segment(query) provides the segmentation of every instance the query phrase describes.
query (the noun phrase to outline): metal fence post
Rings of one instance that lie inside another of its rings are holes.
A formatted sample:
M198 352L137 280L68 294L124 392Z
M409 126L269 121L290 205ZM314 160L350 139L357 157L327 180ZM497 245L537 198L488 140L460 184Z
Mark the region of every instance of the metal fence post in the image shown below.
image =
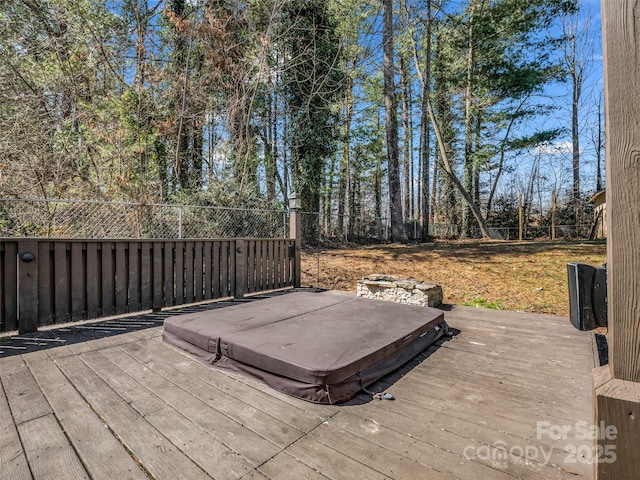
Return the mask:
M18 326L19 334L31 333L37 331L38 327L38 243L35 241L19 241L18 245Z
M178 210L178 239L182 239L182 235L183 217L183 207L179 205Z

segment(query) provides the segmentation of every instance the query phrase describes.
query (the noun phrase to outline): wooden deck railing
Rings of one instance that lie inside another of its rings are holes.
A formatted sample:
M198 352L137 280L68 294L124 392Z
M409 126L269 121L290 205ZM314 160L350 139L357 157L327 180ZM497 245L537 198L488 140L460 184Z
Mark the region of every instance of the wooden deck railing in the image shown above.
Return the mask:
M247 293L295 286L296 272L295 239L155 240L0 239L0 331L18 330L22 333L36 331L38 326L89 319L185 304L230 296L239 297Z

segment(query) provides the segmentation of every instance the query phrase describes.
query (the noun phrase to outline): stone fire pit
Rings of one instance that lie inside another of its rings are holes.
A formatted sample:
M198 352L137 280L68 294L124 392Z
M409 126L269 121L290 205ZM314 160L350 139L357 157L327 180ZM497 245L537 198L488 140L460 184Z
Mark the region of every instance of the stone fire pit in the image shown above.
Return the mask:
M407 279L393 275L371 274L358 281L357 289L356 293L358 297L363 297L413 305L435 307L439 306L442 302L443 298L443 294L441 286L432 282L425 282L411 278Z

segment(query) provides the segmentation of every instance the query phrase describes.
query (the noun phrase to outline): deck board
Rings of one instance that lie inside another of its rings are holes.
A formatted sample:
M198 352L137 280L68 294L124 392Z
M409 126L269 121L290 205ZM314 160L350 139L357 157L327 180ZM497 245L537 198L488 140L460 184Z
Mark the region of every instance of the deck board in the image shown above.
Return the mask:
M0 469L2 474L2 478L8 480L24 480L32 478L23 448L6 398L0 384Z
M30 370L47 399L54 412L55 416L92 479L97 480L110 480L124 478L135 480L148 478L120 443L108 430L53 362L48 361L49 357L43 352L35 352L24 358Z
M153 478L170 480L177 478L204 479L209 478L201 468L193 462L154 427L141 416L101 379L81 361L79 357L73 357L59 358L58 363L67 377L72 378L77 389L144 468Z
M34 478L42 478L78 480L86 480L90 478L57 422L54 415L50 414L27 421L18 425L18 431L21 437L27 459Z
M115 329L136 323L137 331L0 358L0 478L44 478L53 473L59 478L203 478L256 480L296 478L327 479L497 479L591 480L593 466L569 455L570 445L589 443L571 438L555 440L537 431L537 422L571 426L580 421L591 421L591 373L593 354L590 334L574 331L565 318L459 307L444 310L448 324L461 332L454 338L431 348L371 387L377 391L387 390L396 397L396 401L373 401L364 392L342 407L312 404L275 391L253 379L200 364L160 339L161 327L145 328L142 316L121 319L108 325ZM550 455L548 459L525 459L518 451L527 446Z
M53 413L37 383L22 358L15 356L2 361L2 367L0 370L0 378L16 425L18 426L23 423Z

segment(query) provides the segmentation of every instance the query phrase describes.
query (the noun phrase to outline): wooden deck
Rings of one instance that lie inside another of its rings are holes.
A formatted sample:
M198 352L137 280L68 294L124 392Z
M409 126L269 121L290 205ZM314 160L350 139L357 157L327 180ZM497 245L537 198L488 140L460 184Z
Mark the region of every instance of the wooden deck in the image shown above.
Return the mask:
M199 364L162 342L160 326L74 343L62 335L57 342L62 346L47 348L56 341L20 340L35 345L29 353L5 347L0 360L0 479L202 479L483 479L591 479L593 470L586 457L593 441L575 438L592 422L591 371L594 361L590 334L575 331L564 318L451 306L444 315L451 327L461 331L456 337L426 351L408 365L374 385L395 395L395 401L372 400L364 394L343 407L314 405L274 391L254 380ZM146 315L147 327L153 324L153 315ZM568 436L556 435L563 427Z

